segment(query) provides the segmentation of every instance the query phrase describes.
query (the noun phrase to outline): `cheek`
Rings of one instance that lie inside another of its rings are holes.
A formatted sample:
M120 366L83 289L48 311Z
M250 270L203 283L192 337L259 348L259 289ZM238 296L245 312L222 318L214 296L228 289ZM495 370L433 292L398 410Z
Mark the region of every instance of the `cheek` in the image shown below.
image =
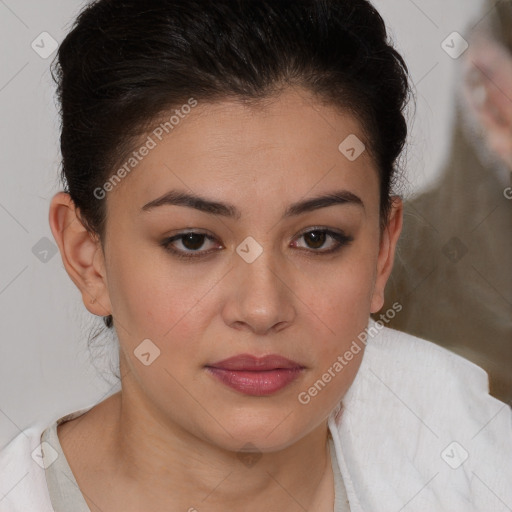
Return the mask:
M372 242L365 243L361 242L353 252L348 252L335 263L323 268L317 267L316 272L304 273L301 286L295 290L305 305L302 309L300 325L307 339L311 340L311 356L314 361L315 377L310 384L314 383L326 373L325 378L330 381L315 404L334 403L353 381L362 359L365 345L361 341L361 337L368 325L374 285L374 278L377 261L377 250ZM338 358L347 355L340 363Z
M305 297L310 297L309 301L329 319L332 324L341 327L353 321L367 321L369 314L370 304L375 281L377 265L377 247L373 244L360 240L353 249L347 251L339 258L326 265L318 265L305 272L304 288L303 293Z
M109 293L114 316L125 329L128 335L134 338L161 338L166 335L171 336L173 332L192 325L202 298L213 283L208 286L211 279L199 280L191 265L184 270L182 265L177 264L159 248L140 249L136 251L123 251L123 244L120 240L116 254L112 254L111 265L107 268Z

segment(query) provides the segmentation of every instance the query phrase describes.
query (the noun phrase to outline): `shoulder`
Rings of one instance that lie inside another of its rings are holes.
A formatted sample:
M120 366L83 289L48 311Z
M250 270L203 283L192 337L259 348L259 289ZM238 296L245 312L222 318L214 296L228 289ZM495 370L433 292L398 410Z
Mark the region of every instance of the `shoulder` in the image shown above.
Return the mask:
M44 429L38 424L25 429L9 442L0 452L0 495L4 498L0 499L0 510L8 512L24 512L28 510L35 510L42 512L53 512L46 481L41 450L40 437Z
M488 375L484 369L465 358L431 341L400 331L386 327L385 323L370 320L366 333L367 339L366 361L369 367L379 370L394 380L402 378L412 378L418 385L409 390L414 393L420 388L424 393L426 387L446 389L446 383L463 387L458 391L466 391L468 395L474 392L489 392ZM419 379L421 375L424 379L420 384Z
M47 512L54 512L51 502L45 474L45 465L49 465L48 459L44 458L43 453L45 449L43 442L41 445L41 436L45 429L57 422L57 424L70 420L82 415L93 408L97 404L90 404L86 407L79 409L46 423L38 422L33 423L18 434L0 450L0 512L24 512L28 511ZM45 455L51 457L55 450L48 449Z
M470 428L479 428L498 412L502 412L502 434L508 434L512 444L512 410L508 405L490 395L488 374L484 369L465 358L439 345L424 339L386 327L384 323L370 319L366 333L366 348L361 367L353 386L347 394L347 402L357 395L374 396L378 394L398 407L404 415L408 409L406 404L413 408L415 413L429 423L432 427L441 430L454 423L460 434L465 424ZM487 435L491 435L493 429L489 428Z
M342 401L344 410L335 420L341 445L348 467L355 468L360 489L375 489L367 495L367 508L378 507L379 496L389 494L394 506L402 507L418 489L426 486L416 500L417 510L425 507L437 510L489 510L503 502L512 502L512 489L509 484L512 478L512 408L489 394L488 375L483 369L466 359L432 342L389 328L370 319L367 330L361 337L366 345L362 363L354 381Z

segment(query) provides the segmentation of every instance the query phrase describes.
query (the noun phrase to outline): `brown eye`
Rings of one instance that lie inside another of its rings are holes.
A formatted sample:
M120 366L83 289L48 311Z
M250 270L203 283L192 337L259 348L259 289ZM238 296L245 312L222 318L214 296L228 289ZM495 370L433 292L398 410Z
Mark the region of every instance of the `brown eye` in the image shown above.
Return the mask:
M216 239L215 238L204 233L190 232L184 232L164 240L161 244L166 250L181 258L191 258L204 256L210 253L212 251L200 250L204 245L206 240L213 241ZM178 247L176 244L178 241L183 248Z
M316 228L303 233L299 238L303 238L306 243L305 249L313 249L310 252L321 254L333 253L339 250L344 246L353 241L353 237L346 235L341 232L336 232L329 229L324 229ZM333 245L331 242L331 248L324 250L317 250L324 246L329 239L335 240ZM302 248L302 247L295 245L297 247Z
M309 247L317 249L323 246L327 237L325 231L311 231L303 235Z
M189 234L182 236L182 243L186 249L195 250L199 250L204 243L205 236L204 234L190 233Z
M215 250L202 249L207 241L216 241L214 237L204 233L187 231L180 233L172 237L165 239L161 244L166 250L181 259L189 259L206 257ZM298 239L302 238L306 241L306 246L302 247L298 245L293 246L314 254L321 255L333 253L339 251L344 246L353 241L352 237L340 232L333 231L329 229L325 229L315 228L303 233ZM334 241L329 249L319 250L330 240Z

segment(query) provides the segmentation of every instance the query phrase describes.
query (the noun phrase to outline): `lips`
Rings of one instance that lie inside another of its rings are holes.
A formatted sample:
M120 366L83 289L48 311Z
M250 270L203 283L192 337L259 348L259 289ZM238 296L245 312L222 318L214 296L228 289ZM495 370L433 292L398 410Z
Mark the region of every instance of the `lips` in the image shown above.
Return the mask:
M207 367L229 370L240 371L264 371L282 369L300 369L305 368L301 364L281 356L274 354L258 358L249 354L241 354L218 362L207 365Z
M270 355L260 358L247 354L242 354L206 366L207 372L225 385L245 395L258 396L264 396L272 394L284 388L300 377L305 367L296 362L278 355Z

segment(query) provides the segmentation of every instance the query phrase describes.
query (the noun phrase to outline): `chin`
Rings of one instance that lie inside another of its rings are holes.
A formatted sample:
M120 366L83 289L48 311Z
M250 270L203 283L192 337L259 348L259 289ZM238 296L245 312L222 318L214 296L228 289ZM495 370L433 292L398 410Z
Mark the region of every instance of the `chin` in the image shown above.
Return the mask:
M228 432L221 428L212 442L225 449L235 452L246 451L258 453L268 453L283 450L296 442L306 435L312 429L307 421L298 422L296 417L287 410L285 414L269 414L265 416L263 412L245 413L239 412L237 417L234 413L231 417L224 416L225 420L221 423Z

